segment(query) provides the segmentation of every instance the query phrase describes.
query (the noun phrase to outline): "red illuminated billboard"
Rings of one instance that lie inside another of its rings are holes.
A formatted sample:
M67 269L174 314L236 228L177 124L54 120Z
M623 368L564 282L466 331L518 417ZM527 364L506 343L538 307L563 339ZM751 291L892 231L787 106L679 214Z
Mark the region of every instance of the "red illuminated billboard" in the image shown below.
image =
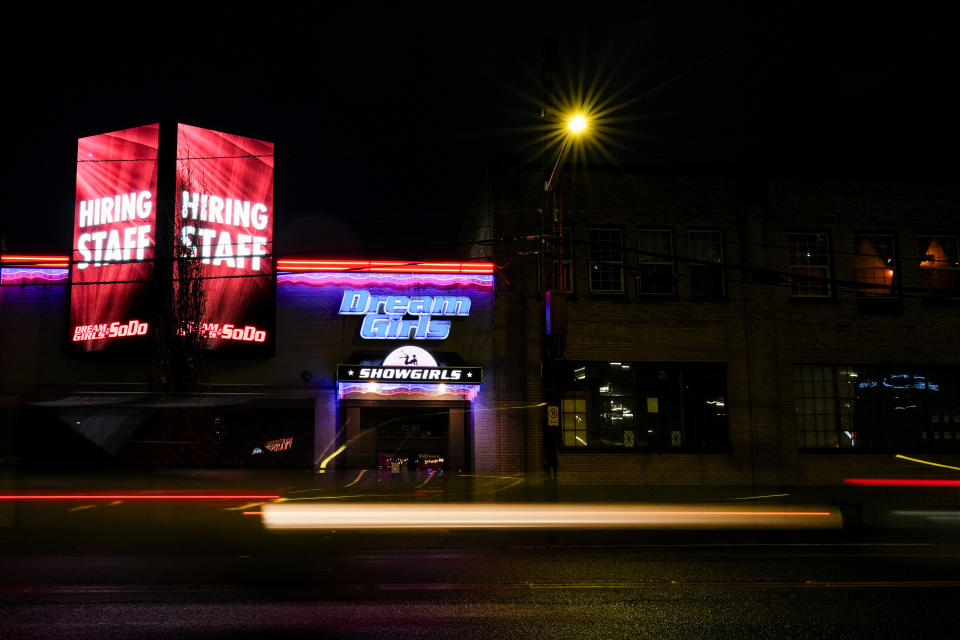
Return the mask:
M70 343L77 352L92 352L129 346L149 339L152 305L157 201L159 124L154 124L82 138L78 140L76 195L71 271Z
M273 349L275 316L275 279L273 249L273 197L274 143L182 124L177 133L177 165L174 240L180 250L199 262L203 293L202 327L209 349L242 353Z

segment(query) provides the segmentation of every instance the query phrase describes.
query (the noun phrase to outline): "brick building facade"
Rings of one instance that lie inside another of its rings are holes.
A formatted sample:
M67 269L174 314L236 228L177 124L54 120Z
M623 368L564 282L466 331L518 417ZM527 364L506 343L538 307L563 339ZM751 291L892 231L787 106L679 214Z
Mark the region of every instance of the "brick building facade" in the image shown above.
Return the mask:
M959 189L946 180L800 176L745 179L724 175L595 169L565 176L554 194L543 194L537 171L504 171L492 185L486 231L505 280L497 289L495 341L500 373L496 381L496 404L503 409L498 425L498 459L503 470L555 470L560 484L715 485L791 486L841 484L846 477L938 474L937 469L896 459L896 453L960 465L960 262L957 251ZM566 332L547 332L547 307L557 323L559 288L566 288ZM549 426L542 403L558 408L559 425ZM557 278L562 271L570 281L565 287Z
M424 435L406 458L445 457L449 470L555 476L562 486L825 486L856 476L897 477L953 473L896 458L898 454L960 467L960 263L956 209L960 189L946 180L798 176L745 179L729 175L593 169L586 173L568 173L552 194L544 194L538 172L518 169L493 182L485 218L470 223L466 236L483 262L445 263L449 273L431 273L416 261L392 274L318 260L278 262L276 349L271 357L209 357L204 396L187 402L207 408L201 441L189 425L178 431L152 417L164 404L151 395L149 354L70 355L63 347L69 302L67 269L19 268L5 261L0 306L2 409L6 425L4 448L23 454L25 442L46 456L57 433L64 436L63 460L92 445L128 462L183 465L268 464L316 469L344 444L347 452L329 460L328 471L384 467L380 454L410 435L376 427L398 421ZM475 366L483 369L483 384L406 389L402 400L388 384L373 393L343 381L337 364L376 366L409 341L364 339L359 315L342 313L344 292L361 289L385 296L384 305L407 304L417 296L465 296L471 300L469 314L452 319L450 339L428 341L441 369ZM156 454L159 438L193 443ZM231 441L217 435L230 429L243 436Z

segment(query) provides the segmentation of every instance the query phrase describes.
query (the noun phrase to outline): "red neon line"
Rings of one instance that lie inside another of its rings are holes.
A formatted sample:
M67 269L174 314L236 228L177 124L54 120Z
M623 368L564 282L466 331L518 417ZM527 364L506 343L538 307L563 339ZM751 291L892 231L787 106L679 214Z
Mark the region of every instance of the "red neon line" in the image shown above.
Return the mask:
M844 480L844 484L867 486L926 486L949 487L956 487L960 486L960 480L913 479L895 479L873 478L848 478Z
M250 494L21 494L19 495L0 495L0 500L273 500L278 499L280 495Z
M429 268L429 269L405 267L366 267L360 268L340 267L334 268L322 265L313 266L307 265L289 265L279 264L277 270L292 272L322 272L381 273L408 273L441 274L488 275L493 273L492 269L477 269L473 268L451 269Z
M320 271L327 270L334 271L351 270L378 272L446 273L471 273L486 274L493 273L494 266L490 263L456 263L452 262L434 263L427 263L404 261L358 261L336 260L281 259L277 261L278 270L313 269Z
M5 256L0 256L0 261L8 262L27 261L45 261L68 262L70 258L60 255L7 255Z
M446 262L382 261L300 259L277 259L278 270L350 270L377 272L448 273L492 274L494 270L493 263L475 262L468 263ZM0 257L1 262L53 268L65 268L70 265L69 257L54 255L5 255Z
M361 267L369 265L371 263L364 261L339 261L317 260L290 260L289 262L293 262L299 264L318 266L326 266L350 268L355 267ZM279 260L278 263L284 263L288 262L287 260Z

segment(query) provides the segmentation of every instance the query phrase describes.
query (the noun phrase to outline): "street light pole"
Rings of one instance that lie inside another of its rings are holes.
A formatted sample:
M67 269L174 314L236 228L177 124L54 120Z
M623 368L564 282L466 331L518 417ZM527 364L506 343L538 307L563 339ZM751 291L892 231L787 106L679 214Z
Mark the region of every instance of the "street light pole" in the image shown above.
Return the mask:
M564 237L563 228L563 205L559 187L559 178L571 139L579 135L586 129L587 124L585 116L578 114L570 118L553 168L544 183L544 195L545 211L550 217L550 243L551 249L549 263L553 269L544 269L544 293L546 329L546 343L544 363L544 386L549 406L555 406L562 419L562 402L557 363L565 358L566 318L566 290L568 285L563 260ZM557 481L558 450L562 425L550 426L549 419L544 423L543 442L544 465L549 481Z
M569 135L565 136L552 170L548 178L544 184L544 190L546 193L550 193L553 187L554 181L558 174L559 169L564 156L569 139Z
M557 177L566 153L567 146L572 136L576 136L582 133L587 127L587 121L585 117L579 113L570 118L567 124L567 132L564 138L559 152L550 175L544 184L544 191L549 192L552 190L554 181Z

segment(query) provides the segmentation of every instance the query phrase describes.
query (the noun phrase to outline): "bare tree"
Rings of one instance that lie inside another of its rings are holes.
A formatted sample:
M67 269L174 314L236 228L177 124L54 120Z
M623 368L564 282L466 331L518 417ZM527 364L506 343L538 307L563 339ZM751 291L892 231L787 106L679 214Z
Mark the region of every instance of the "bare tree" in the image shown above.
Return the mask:
M206 341L206 291L201 260L195 248L186 244L183 233L184 220L180 212L179 193L202 191L188 161L177 172L174 210L165 212L171 259L169 283L161 279L159 322L156 332L157 350L154 365L154 381L158 391L166 395L175 395L197 390L201 380Z

